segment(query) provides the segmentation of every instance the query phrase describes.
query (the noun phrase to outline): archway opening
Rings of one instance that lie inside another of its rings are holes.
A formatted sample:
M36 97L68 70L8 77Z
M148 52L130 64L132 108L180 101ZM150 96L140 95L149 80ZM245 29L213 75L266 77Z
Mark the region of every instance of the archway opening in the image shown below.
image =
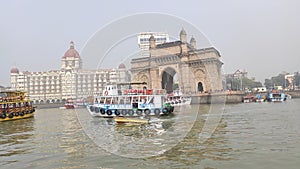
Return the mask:
M198 92L203 92L203 85L201 81L200 83L199 81L198 85L197 89L198 87Z
M162 74L162 89L165 89L168 94L172 93L174 89L174 84L175 86L174 79L175 81L174 77L176 73L176 71L172 68L168 68L164 70Z

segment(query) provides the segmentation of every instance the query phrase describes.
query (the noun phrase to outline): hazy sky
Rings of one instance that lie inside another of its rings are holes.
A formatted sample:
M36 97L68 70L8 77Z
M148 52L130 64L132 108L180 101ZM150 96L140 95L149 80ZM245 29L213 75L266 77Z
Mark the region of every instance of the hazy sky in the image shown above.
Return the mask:
M60 59L68 48L71 40L75 42L75 47L80 53L88 41L97 31L113 21L123 17L135 14L154 12L168 14L181 18L198 28L221 53L221 59L224 63L224 73L231 73L238 69L247 70L250 77L255 77L260 81L285 71L292 73L300 70L300 56L299 52L300 44L300 1L295 0L209 0L181 1L177 2L173 0L129 1L118 1L78 0L1 0L0 5L0 85L10 86L10 70L15 64L20 71L44 71L60 69ZM85 68L94 68L92 62L82 56ZM178 27L178 33L182 27Z

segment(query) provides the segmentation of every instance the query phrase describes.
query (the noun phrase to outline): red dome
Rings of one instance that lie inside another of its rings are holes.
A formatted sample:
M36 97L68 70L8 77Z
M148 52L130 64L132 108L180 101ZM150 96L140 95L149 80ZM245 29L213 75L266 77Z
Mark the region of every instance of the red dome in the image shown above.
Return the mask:
M70 49L67 50L64 55L63 58L70 57L79 58L80 57L78 52L74 49L74 43L72 40L70 43Z
M123 63L119 65L118 68L119 69L125 69L126 68L125 63L124 65Z
M11 70L11 71L9 72L18 74L19 72L19 70L14 66Z

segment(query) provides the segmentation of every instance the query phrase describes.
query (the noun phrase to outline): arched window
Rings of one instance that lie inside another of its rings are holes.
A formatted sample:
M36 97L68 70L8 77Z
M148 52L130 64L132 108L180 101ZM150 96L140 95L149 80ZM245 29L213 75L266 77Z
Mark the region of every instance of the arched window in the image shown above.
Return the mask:
M198 92L203 92L203 85L200 81L198 84Z

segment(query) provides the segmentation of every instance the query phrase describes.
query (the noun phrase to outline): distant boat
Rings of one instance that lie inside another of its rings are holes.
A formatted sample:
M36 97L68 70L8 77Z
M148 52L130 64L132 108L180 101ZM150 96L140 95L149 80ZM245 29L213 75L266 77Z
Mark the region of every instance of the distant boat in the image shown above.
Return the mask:
M243 97L243 101L244 103L259 102L264 102L265 100L265 96L262 96L261 93L258 93L255 97L253 94L249 94Z
M168 95L167 98L166 103L168 103L173 106L187 105L191 104L192 98L189 96L184 96L182 92L180 91L182 90L174 90L173 93Z
M32 117L33 117L35 112L36 108L37 107L33 106L32 101L26 96L24 95L27 93L20 91L2 91L4 92L0 92L0 122L27 118Z
M254 102L254 96L249 94L249 95L244 96L243 98L243 102L246 103Z
M272 102L281 102L286 101L287 98L284 92L282 91L276 90L272 90L272 91L268 93L267 101Z
M264 97L260 94L262 93L258 93L255 98L255 102L264 102L265 100L265 95Z
M74 108L84 107L86 104L84 100L85 99L74 99L70 98L66 100L64 106L66 109L76 109Z

